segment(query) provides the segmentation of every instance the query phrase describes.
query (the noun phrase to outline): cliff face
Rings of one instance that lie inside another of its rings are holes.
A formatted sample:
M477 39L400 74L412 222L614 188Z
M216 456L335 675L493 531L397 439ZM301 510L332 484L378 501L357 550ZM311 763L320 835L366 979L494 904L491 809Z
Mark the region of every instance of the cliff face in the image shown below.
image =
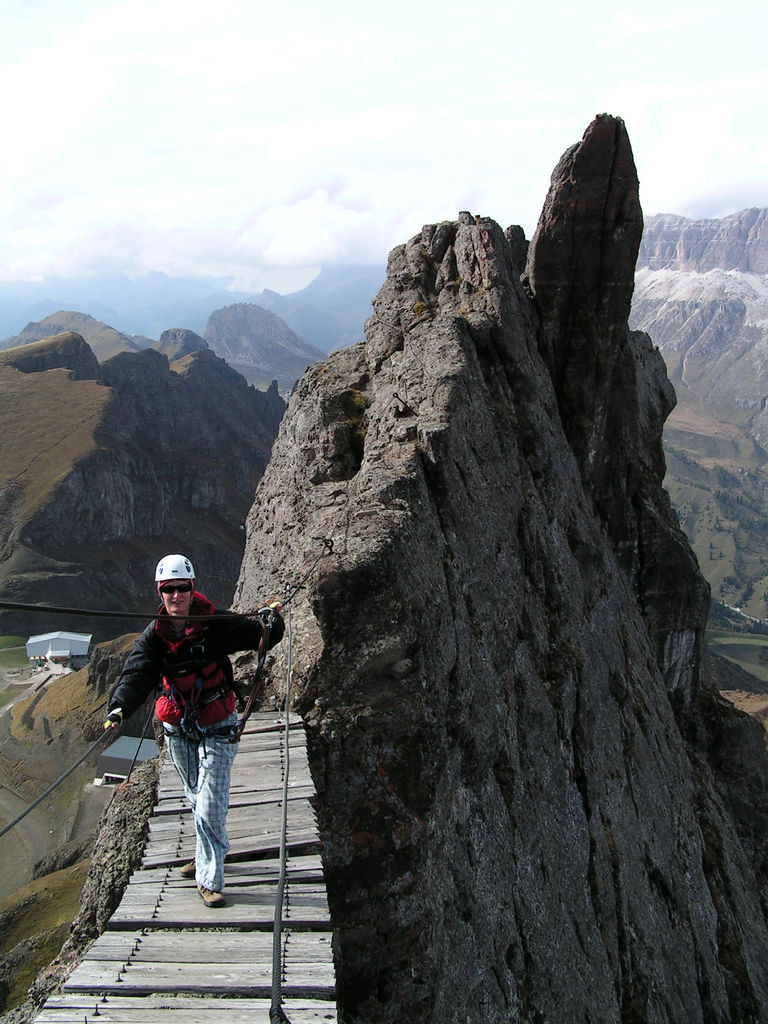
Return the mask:
M732 270L761 275L768 273L768 208L751 208L718 220L695 220L673 215L657 215L647 220L637 266L655 270L665 269L688 270L704 273L715 269Z
M158 342L152 347L166 356L171 363L176 359L184 357L194 352L207 350L209 346L206 340L191 330L180 328L173 328L163 332Z
M640 251L631 322L650 332L664 355L672 381L691 390L716 415L741 426L763 446L768 438L768 421L765 409L765 371L768 355L765 325L768 314L766 279L768 272L768 209L750 209L718 221L690 221L680 217L656 216L646 224Z
M70 330L48 337L45 341L25 343L23 347L0 352L0 365L10 367L24 373L38 373L51 369L65 368L70 371L72 379L79 380L97 379L99 375L99 363L90 347L81 335Z
M626 328L641 223L632 153L623 123L603 115L559 163L522 279L523 233L471 215L428 227L393 253L362 342L309 369L293 394L251 513L236 604L250 610L289 583L295 701L307 725L333 919L341 1018L347 1022L632 1021L764 1020L768 996L765 907L766 768L760 727L720 703L707 679L702 650L708 593L663 492L662 425L674 400L659 356L646 335ZM275 650L275 679L286 666L287 641Z
M646 334L628 331L627 323L632 300L634 268L643 230L636 172L629 140L622 123L598 118L581 143L567 152L555 169L545 207L529 249L525 277L540 318L539 342L555 391L563 429L587 489L620 564L637 597L669 689L687 698L697 693L703 641L701 626L707 615L709 593L661 486L666 467L661 443L664 421L675 405L675 394L666 377L663 360ZM686 608L680 609L680 592L686 593Z

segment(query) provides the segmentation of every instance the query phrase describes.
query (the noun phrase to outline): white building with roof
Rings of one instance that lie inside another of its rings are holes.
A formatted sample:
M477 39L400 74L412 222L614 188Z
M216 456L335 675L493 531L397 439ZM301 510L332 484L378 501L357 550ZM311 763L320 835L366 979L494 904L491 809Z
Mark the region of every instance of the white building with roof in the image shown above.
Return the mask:
M60 631L32 636L26 641L26 652L29 660L45 660L74 668L79 668L86 664L93 634L82 634Z

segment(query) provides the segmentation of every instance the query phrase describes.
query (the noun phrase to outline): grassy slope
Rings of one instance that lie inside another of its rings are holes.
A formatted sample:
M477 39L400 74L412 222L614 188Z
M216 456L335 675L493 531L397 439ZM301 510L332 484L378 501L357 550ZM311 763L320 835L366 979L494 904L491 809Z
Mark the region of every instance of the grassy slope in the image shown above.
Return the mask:
M29 664L26 654L26 638L19 636L0 636L0 709L18 694L18 689L4 684L4 669L27 669Z
M20 668L28 666L28 660L26 654L26 637L18 636L0 636L0 667L11 668Z
M88 685L88 669L61 676L47 685L41 696L34 694L17 703L10 711L11 719L10 734L18 743L37 745L44 740L39 723L45 718L58 738L65 737L85 749L89 741L82 739L81 733L86 720L97 722L99 710L106 706L106 695L96 695Z
M739 633L732 633L724 630L710 629L707 634L709 646L720 655L739 666L764 683L768 684L768 637Z
M68 370L57 369L31 374L22 373L11 367L0 364L0 435L3 439L0 473L0 490L14 485L21 490L22 501L18 513L26 521L49 499L55 487L71 470L73 465L95 449L94 431L99 424L105 407L111 396L111 390L91 380L81 381L72 380Z
M5 957L9 988L4 1007L0 1004L0 1012L11 1009L23 1001L27 990L38 973L55 958L68 934L70 924L78 912L80 898L89 862L85 860L32 882L9 896L0 899L0 965Z
M108 696L88 684L88 669L52 679L43 690L34 692L14 705L0 717L0 772L3 800L0 822L5 823L22 810L79 758L101 733L101 723ZM31 877L32 865L60 845L70 840L77 817L83 785L93 779L100 748L21 822L13 836L17 852L13 860L7 863L0 860L0 893L5 893ZM8 849L10 837L3 840L2 854Z

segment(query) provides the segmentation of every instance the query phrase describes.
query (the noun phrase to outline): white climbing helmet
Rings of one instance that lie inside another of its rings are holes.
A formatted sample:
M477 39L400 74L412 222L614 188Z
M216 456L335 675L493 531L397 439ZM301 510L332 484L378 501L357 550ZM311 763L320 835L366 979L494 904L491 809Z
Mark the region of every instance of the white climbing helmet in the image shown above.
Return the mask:
M157 564L155 575L155 582L158 583L168 580L175 579L187 579L194 580L195 576L194 569L191 562L184 556L180 554L171 554L163 557Z

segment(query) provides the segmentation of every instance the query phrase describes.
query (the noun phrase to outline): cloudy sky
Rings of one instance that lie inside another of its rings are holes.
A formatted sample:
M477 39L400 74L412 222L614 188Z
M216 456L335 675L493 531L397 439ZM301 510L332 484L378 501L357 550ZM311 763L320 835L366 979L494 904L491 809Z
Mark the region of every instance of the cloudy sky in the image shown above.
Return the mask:
M0 166L0 280L79 275L103 270L232 276L235 286L289 291L305 285L322 264L368 262L383 265L388 251L430 222L453 218L466 209L533 232L555 163L600 111L624 117L639 171L643 211L714 217L768 202L766 14L764 2L692 0L549 2L394 0L373 7L356 0L55 0L3 0L0 70L6 144Z

